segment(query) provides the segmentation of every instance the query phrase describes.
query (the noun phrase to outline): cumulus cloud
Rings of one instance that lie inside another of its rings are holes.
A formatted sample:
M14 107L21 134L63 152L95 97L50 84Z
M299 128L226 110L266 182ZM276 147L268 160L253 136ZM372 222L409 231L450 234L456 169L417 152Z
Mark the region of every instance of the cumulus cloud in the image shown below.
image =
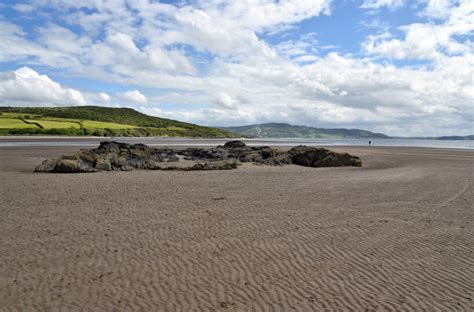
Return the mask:
M137 90L132 90L120 94L121 98L127 101L128 101L141 104L147 103L147 98L141 93Z
M379 9L383 7L387 7L391 9L397 8L402 6L405 4L405 0L364 0L364 1L361 6L361 8L368 9Z
M26 105L30 104L45 105L82 105L86 104L83 94L79 91L74 89L62 87L59 83L52 81L47 75L41 75L29 67L23 67L15 71L0 73L0 101L6 105Z
M61 14L61 27L52 20L31 30L7 21L0 21L0 62L40 65L65 75L126 86L132 90L112 95L83 93L86 102L114 105L114 98L152 114L210 125L235 125L248 123L278 121L326 127L360 127L396 135L411 135L461 133L471 132L474 93L472 81L473 47L469 38L473 31L473 1L419 0L417 4L419 22L402 26L395 30L385 23L382 27L369 27L372 32L361 45L361 51L352 54L321 51L338 47L319 45L316 33L289 37L285 32L304 20L331 13L331 0L273 1L183 1L178 5L146 1L68 1L44 0L29 2L28 7L16 8L23 13ZM363 10L396 9L407 3L401 0L365 0L361 6ZM390 64L394 60L423 60L428 65L398 66ZM4 102L13 95L2 90L0 97ZM134 88L151 90L148 98ZM280 40L265 40L269 36L276 36ZM59 85L65 95L69 89ZM29 95L40 97L43 91Z
M110 96L107 93L101 92L97 95L100 97L101 101L105 102L109 102L111 100Z
M433 60L441 58L447 55L467 55L474 52L474 46L470 40L463 39L462 37L474 33L474 2L470 1L460 1L457 6L453 6L450 1L449 4L445 1L437 2L429 1L426 7L422 13L439 18L444 18L443 23L416 23L403 26L399 28L405 35L404 39L396 38L392 38L391 34L387 33L369 36L362 46L365 51L371 54L386 56L396 59L422 59ZM442 14L439 12L440 8L443 8Z
M236 108L235 101L234 102L231 96L230 96L226 93L220 93L220 94L216 96L216 100L215 102L217 105L218 106L223 108L232 109Z
M455 4L458 1L454 0L423 0L420 2L425 3L426 3L426 7L425 8L419 15L421 16L425 16L438 19L444 19L448 17L452 8Z
M220 8L212 5L203 8L209 10L213 16L219 14L223 14L228 20L236 22L246 28L258 31L283 24L292 24L320 14L329 14L330 10L330 1L326 0L319 0L279 1L278 2L265 0L263 1L231 1L220 6Z

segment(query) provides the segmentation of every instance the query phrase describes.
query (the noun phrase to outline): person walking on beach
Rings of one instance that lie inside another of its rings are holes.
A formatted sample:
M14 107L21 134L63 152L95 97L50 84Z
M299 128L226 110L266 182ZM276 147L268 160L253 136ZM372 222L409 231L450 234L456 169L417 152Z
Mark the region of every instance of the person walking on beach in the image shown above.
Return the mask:
M372 143L370 139L369 141L369 145L370 147Z

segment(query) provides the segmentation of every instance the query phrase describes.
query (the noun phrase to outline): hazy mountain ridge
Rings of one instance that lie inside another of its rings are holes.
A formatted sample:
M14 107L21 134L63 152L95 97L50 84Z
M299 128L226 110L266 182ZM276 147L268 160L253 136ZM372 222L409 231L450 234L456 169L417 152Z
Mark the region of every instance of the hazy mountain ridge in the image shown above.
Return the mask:
M452 135L450 136L444 136L432 137L434 136L426 137L391 137L394 139L413 139L432 140L474 140L474 135L466 135L464 136Z
M238 133L244 136L262 138L380 138L391 138L384 134L358 129L350 129L342 128L330 129L292 125L284 123L265 123L263 124L257 124L233 127L218 127L221 129Z
M437 137L434 139L439 140L474 140L474 135L467 135L465 136L445 136Z

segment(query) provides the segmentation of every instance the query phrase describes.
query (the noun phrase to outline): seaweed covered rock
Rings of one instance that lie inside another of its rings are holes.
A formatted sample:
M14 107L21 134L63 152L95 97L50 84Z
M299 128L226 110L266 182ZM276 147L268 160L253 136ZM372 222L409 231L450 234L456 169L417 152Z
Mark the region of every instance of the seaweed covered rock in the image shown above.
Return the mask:
M298 146L289 150L288 154L291 159L292 163L298 165L312 167L328 167L351 166L361 166L361 162L359 158L355 156L350 155L346 153L337 153L324 148L319 148L303 146Z
M313 167L361 166L360 158L344 153L338 153L322 148L301 146L295 147L287 151L264 146L260 147L248 147L241 141L231 141L213 148L192 148L182 149L156 148L147 146L143 144L129 144L110 141L103 141L97 149L81 150L71 155L65 155L61 158L44 160L34 171L43 172L74 173L104 171L127 171L136 169L143 170L226 170L236 169L242 163L250 163L277 166L292 164Z
M218 146L214 148L188 148L177 153L184 156L188 160L193 160L206 159L211 160L234 159L244 163L254 163L268 165L281 165L290 164L291 162L287 152L285 151L268 147L253 147L243 146L239 144L231 145Z
M246 147L246 145L243 141L237 140L233 140L235 141L230 141L225 143L224 146L226 148L241 148Z
M178 170L185 171L208 170L227 170L236 169L240 164L238 160L228 159L230 160L211 161L197 162L190 166L177 166L175 165L162 167L161 170Z
M48 159L35 168L35 171L40 172L74 173L118 170L127 171L135 169L154 170L161 169L159 163L177 162L179 159L177 154L174 150L149 147L143 144L136 144L134 145L109 141L100 142L99 148L88 150L81 150L72 155L65 155L59 159Z
M66 159L60 158L62 159L49 159L44 161L38 166L35 169L36 172L50 172L71 173L92 172L99 171L87 163L85 163L79 159Z

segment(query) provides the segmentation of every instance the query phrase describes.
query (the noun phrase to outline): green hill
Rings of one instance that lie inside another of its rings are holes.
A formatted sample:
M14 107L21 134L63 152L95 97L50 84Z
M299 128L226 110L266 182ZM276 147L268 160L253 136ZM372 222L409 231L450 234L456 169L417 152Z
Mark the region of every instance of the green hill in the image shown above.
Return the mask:
M205 127L179 121L146 115L129 108L114 108L91 106L82 106L78 107L0 107L0 134L5 135L84 135L107 136L167 136L190 137L235 137L236 135L228 131L215 128Z
M261 138L391 138L388 136L380 133L376 133L364 130L356 129L346 129L342 128L338 129L329 129L301 126L296 126L283 123L267 123L263 124L257 124L245 126L233 127L221 127L221 129L236 132L243 136Z

